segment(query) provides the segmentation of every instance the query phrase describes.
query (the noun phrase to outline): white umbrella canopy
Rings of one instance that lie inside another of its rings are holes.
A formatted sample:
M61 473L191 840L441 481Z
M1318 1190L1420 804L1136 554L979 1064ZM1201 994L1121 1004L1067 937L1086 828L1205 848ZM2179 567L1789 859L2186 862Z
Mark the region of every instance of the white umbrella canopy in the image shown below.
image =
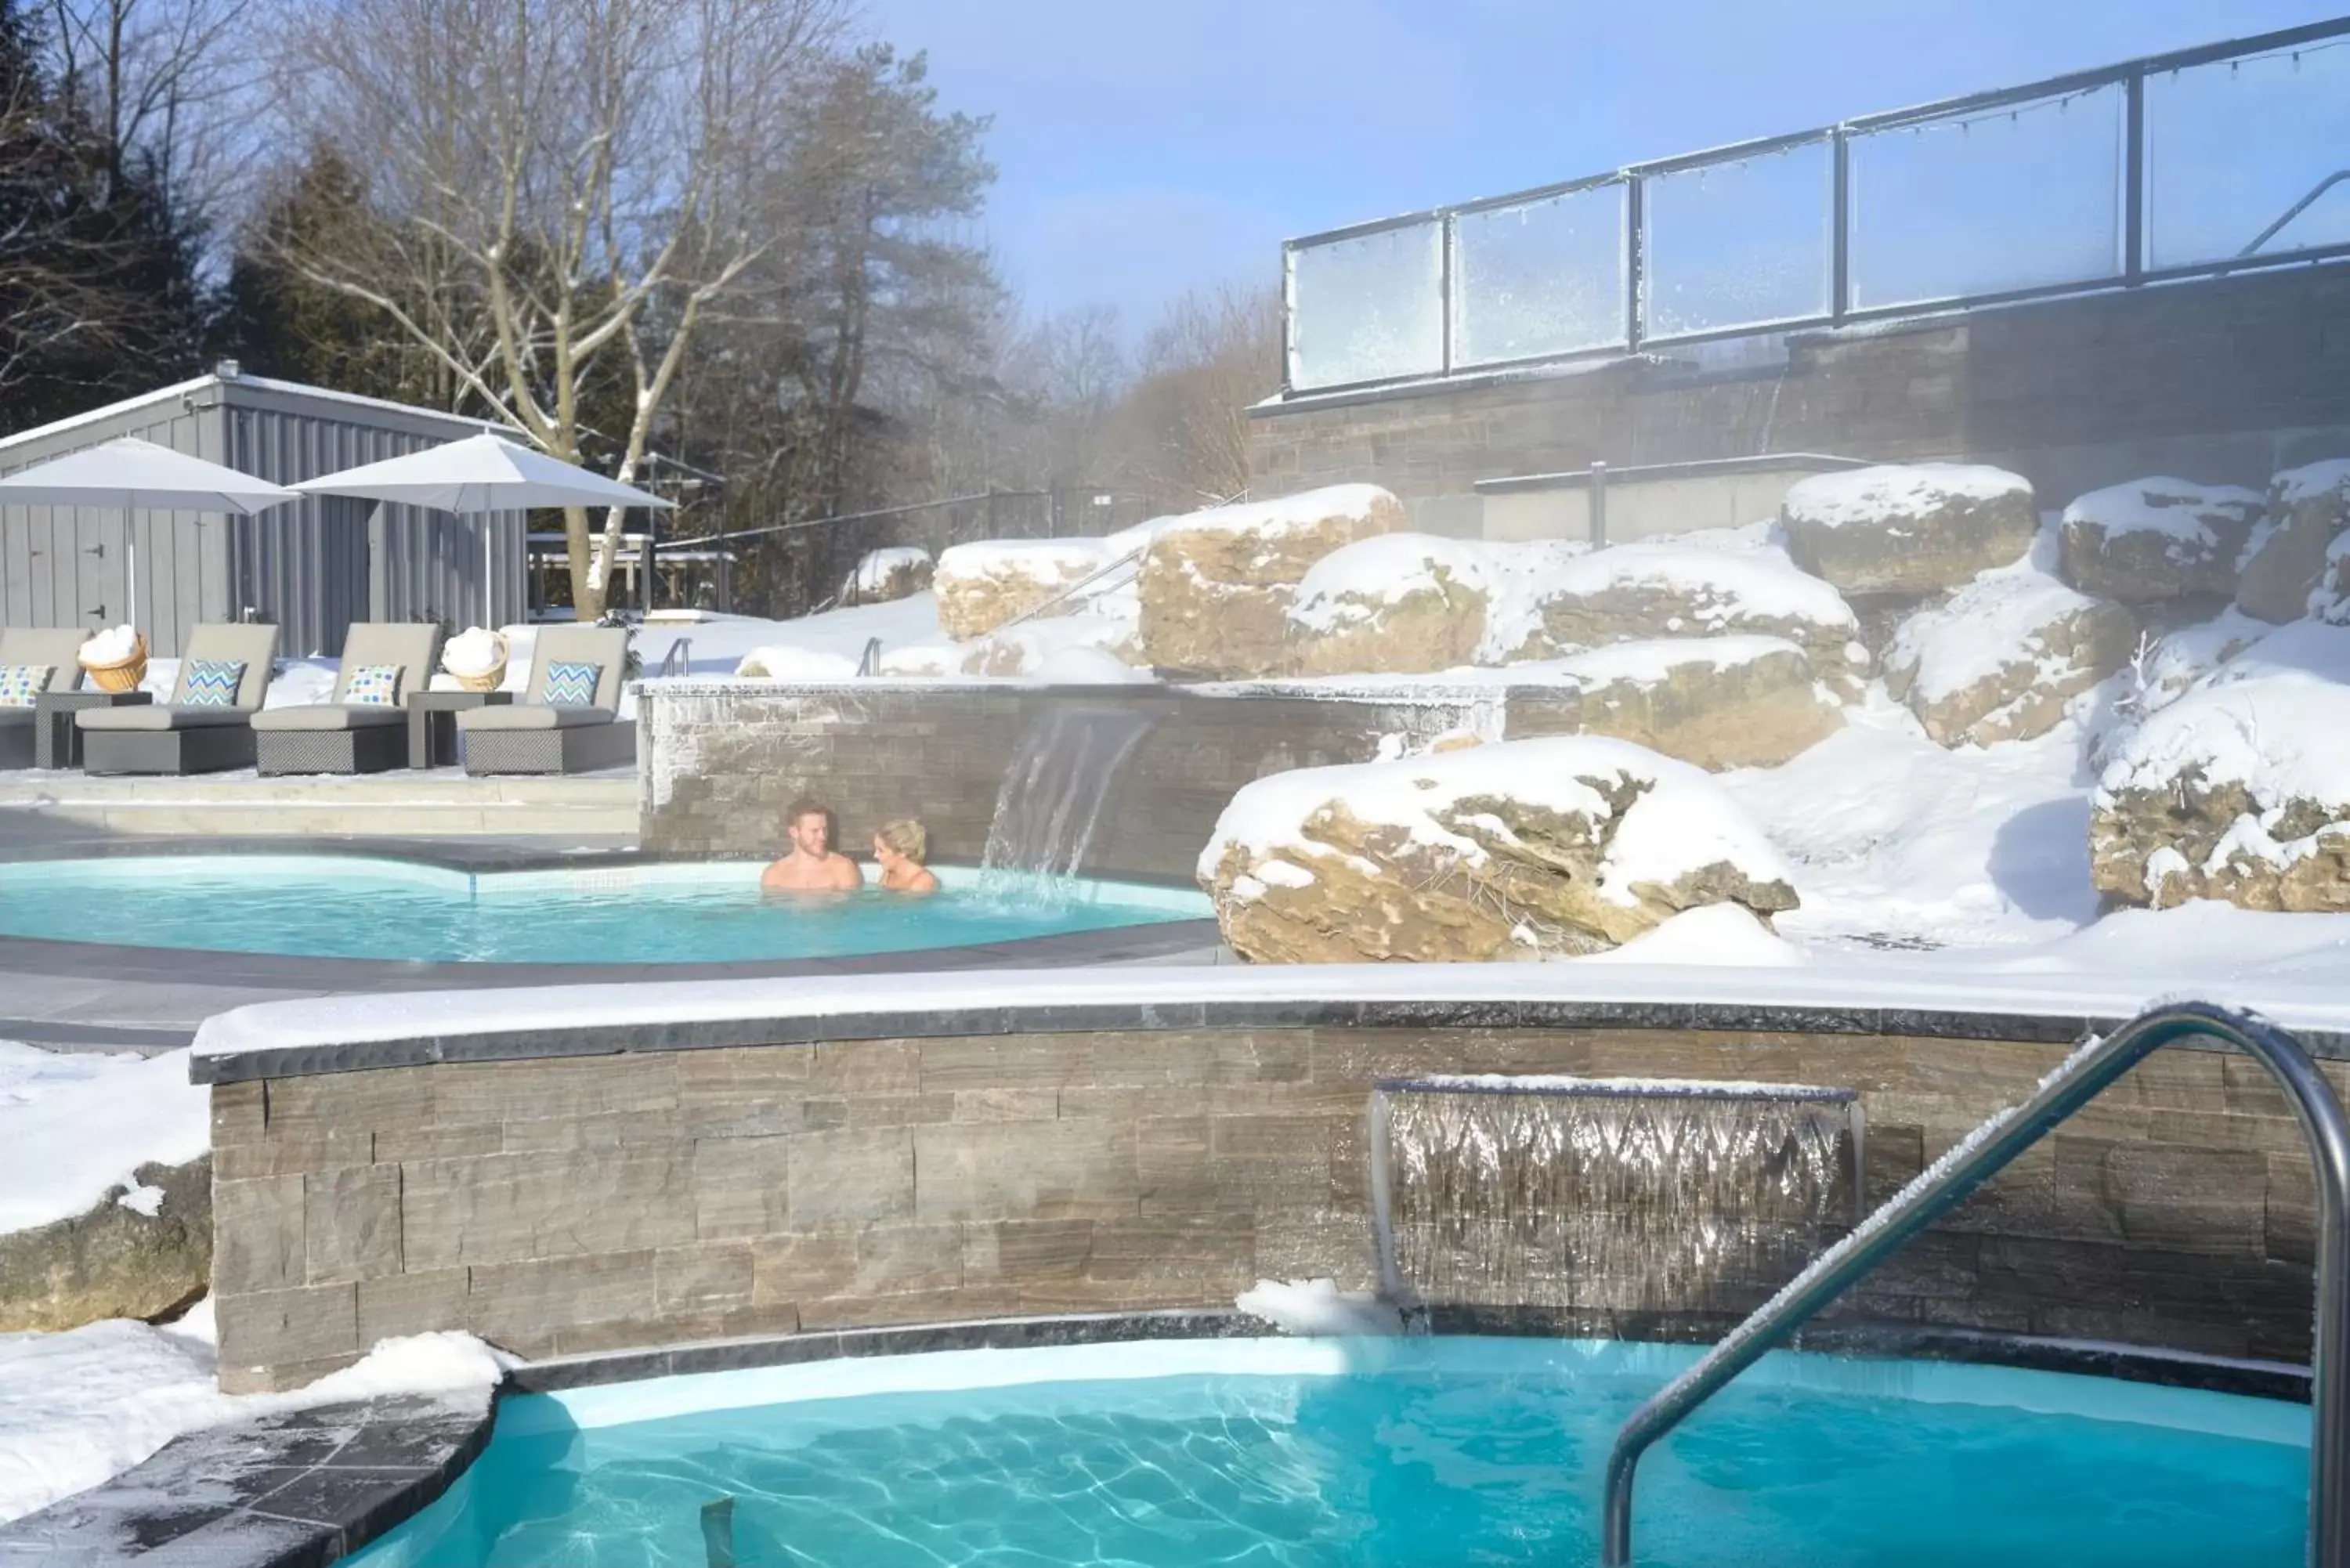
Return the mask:
M669 507L672 503L485 431L479 435L300 483L296 488L305 493L350 495L461 514L571 505Z
M0 477L0 504L115 506L124 510L128 618L134 626L137 618L136 548L130 514L140 509L224 512L246 514L301 498L298 492L141 439L124 436Z

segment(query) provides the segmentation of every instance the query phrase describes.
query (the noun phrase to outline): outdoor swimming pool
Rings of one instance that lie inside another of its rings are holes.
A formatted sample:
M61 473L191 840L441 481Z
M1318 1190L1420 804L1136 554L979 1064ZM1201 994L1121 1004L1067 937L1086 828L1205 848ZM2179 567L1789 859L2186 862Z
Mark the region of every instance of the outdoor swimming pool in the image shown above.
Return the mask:
M442 1500L348 1563L365 1568L505 1568L505 1564L706 1568L703 1507L730 1498L737 1564L1195 1568L1234 1563L1259 1568L1443 1568L1468 1563L1594 1563L1599 1474L1617 1426L1637 1402L1696 1356L1696 1347L1455 1338L1165 1342L855 1359L618 1385L504 1401L488 1450ZM2039 1372L1774 1354L1648 1458L1638 1490L1638 1560L1653 1568L2288 1568L2302 1562L2308 1459L2306 1408L2290 1404Z
M37 861L0 865L0 935L157 948L325 957L505 963L681 963L815 958L952 947L1211 917L1207 898L1191 889L941 867L941 891L925 898L880 892L764 898L758 885L764 862L662 864L473 874L393 859L304 855L208 855Z

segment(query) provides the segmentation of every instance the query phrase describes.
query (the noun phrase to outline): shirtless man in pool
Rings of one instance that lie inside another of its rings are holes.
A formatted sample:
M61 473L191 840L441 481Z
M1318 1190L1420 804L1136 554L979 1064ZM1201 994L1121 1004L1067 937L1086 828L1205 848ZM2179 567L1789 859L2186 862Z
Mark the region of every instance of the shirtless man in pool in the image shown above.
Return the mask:
M857 864L845 856L831 849L832 818L829 810L812 798L803 797L790 805L786 829L793 846L788 856L771 864L762 876L761 887L764 892L807 892L854 890L862 885L862 874Z

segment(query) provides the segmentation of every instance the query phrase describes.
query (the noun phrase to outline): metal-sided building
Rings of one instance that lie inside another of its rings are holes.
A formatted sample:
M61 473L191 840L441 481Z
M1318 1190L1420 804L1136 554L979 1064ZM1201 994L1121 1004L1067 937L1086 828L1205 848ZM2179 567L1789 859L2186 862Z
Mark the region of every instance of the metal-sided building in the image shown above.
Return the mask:
M132 514L138 624L158 656L177 655L195 624L238 619L276 623L286 654L338 654L346 627L357 620L440 620L453 628L515 623L525 617L525 514L516 511L468 517L349 497L309 497L251 515L151 511ZM238 373L225 361L216 372L0 440L0 472L10 472L121 436L135 436L285 485L478 433L480 421L401 404ZM0 625L99 627L122 622L130 602L122 512L108 507L0 507Z

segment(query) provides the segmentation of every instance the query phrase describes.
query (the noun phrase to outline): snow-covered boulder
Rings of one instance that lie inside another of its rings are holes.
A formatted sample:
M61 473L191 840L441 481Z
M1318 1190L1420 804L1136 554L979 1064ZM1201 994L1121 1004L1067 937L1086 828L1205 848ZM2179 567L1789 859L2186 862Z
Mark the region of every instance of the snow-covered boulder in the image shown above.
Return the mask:
M1371 536L1343 546L1314 564L1300 583L1286 613L1291 670L1299 675L1430 672L1471 663L1484 636L1490 570L1484 548L1471 542L1419 534L1396 533Z
M1614 948L1688 908L1734 901L1763 918L1796 907L1796 897L1777 852L1718 785L1700 770L1628 742L1591 735L1516 741L1368 764L1295 770L1262 778L1241 791L1226 809L1199 862L1199 879L1214 899L1226 941L1251 961L1473 961L1568 956Z
M1254 677L1282 672L1287 661L1287 614L1309 569L1344 545L1404 528L1405 510L1394 495L1376 485L1346 483L1276 500L1217 507L1154 523L1137 581L1143 651L1149 664L1226 677Z
M1709 770L1781 764L1825 738L1843 724L1843 708L1816 679L1809 659L1797 644L1774 637L1730 636L1645 640L1613 644L1540 666L1579 688L1578 732L1629 741Z
M2063 511L2060 533L2063 576L2082 592L2126 604L2154 604L2196 595L2230 596L2236 588L2236 566L2251 530L2266 508L2263 495L2239 486L2208 486L2168 477L2152 477L2091 492L2075 499Z
M1912 616L1900 626L1885 662L1887 694L1908 704L1937 743L1984 745L2043 735L2063 718L2068 702L2126 665L2137 642L2137 624L2130 610L2070 588L2054 574L2054 543L2045 537L2022 561L1980 575L1944 603Z
M961 640L981 637L1054 599L1107 566L1112 557L1103 540L1090 538L977 542L950 547L938 557L933 576L940 626L949 637ZM1074 613L1084 607L1068 597L1046 613Z
M915 546L893 546L868 551L844 580L838 597L841 605L851 606L894 602L931 589L936 566L928 551Z
M2012 561L2029 547L2040 525L2032 485L2020 475L1982 465L1927 463L1877 466L1814 475L1794 483L1783 499L1782 515L1787 551L1795 565L1850 594L1922 596L1964 585L1979 572Z
M1497 661L1540 659L1623 641L1732 635L1783 638L1801 647L1823 679L1842 679L1867 658L1855 640L1858 624L1850 607L1832 586L1795 568L1783 551L1769 546L1738 549L1698 547L1666 542L1638 542L1556 559L1549 565L1537 587L1510 596L1526 607L1503 623L1497 613L1495 632L1520 638L1505 650L1489 635L1486 652Z
M2091 819L2092 875L2098 890L2119 903L2164 907L2198 898L2221 898L2251 909L2350 912L2350 629L2301 621L2265 639L2124 736L2099 778Z
M1052 679L1048 666L1100 674L1114 667L1117 680L1149 679L1147 673L1130 668L1139 659L1133 618L1089 613L1038 618L984 638L963 651L959 669L967 675ZM1077 649L1098 658L1070 659L1062 657Z
M2331 547L2350 527L2350 459L2336 459L2279 472L2271 481L2267 514L2251 533L2240 566L2235 603L2248 614L2277 625L2308 615L2331 556Z

